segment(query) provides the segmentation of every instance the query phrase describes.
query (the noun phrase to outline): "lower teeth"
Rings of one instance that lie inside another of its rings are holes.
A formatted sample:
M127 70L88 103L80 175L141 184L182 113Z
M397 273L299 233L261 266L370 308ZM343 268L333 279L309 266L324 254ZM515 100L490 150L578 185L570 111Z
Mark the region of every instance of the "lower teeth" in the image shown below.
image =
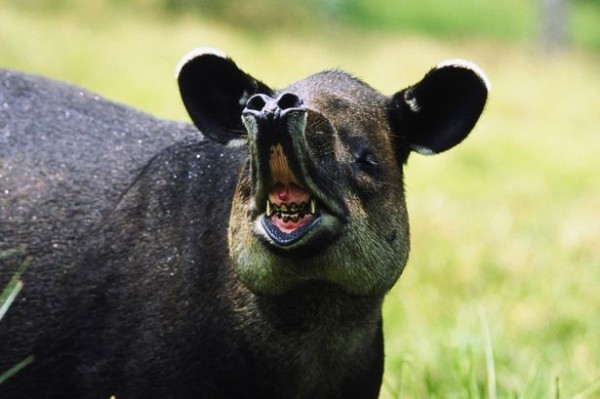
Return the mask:
M299 219L303 217L303 214L302 216L299 214L285 214L277 213L277 217L285 222L287 222L291 220L294 222L298 222Z

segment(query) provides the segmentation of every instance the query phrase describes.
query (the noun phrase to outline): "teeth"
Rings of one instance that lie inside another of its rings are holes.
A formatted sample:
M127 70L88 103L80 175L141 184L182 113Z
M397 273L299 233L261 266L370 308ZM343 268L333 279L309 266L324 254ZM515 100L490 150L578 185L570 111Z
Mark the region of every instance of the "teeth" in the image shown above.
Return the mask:
M273 213L273 211L271 206L271 202L267 199L266 204L266 214L269 218Z
M288 204L284 203L280 205L273 204L268 198L266 201L266 209L265 214L269 217L275 214L277 217L285 222L291 221L296 222L308 214L315 215L317 212L317 203L315 198L311 198L308 204L304 202L299 205L295 203Z

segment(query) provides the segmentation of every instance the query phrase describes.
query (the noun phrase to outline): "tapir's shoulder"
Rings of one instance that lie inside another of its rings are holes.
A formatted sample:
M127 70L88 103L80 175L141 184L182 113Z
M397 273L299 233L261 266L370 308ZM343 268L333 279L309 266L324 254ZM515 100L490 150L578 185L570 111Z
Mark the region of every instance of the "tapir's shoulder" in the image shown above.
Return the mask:
M149 160L121 200L118 208L127 208L131 206L149 206L144 216L156 220L160 219L159 215L165 214L168 219L177 214L189 222L189 215L199 212L199 217L205 221L215 218L227 220L230 206L241 166L249 158L246 147L230 147L219 144L211 140L200 140L188 138L163 149Z

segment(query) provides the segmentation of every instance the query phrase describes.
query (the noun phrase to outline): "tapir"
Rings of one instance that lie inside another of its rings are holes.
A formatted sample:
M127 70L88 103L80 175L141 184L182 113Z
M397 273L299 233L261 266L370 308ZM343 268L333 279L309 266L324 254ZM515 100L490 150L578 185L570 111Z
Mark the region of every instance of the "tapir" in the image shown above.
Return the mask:
M225 53L201 47L187 55L178 65L177 80L183 102L194 124L161 120L70 85L12 71L0 71L0 253L0 288L4 287L27 257L31 263L21 276L23 288L0 321L0 375L27 358L34 360L0 384L0 398L120 398L378 398L383 372L382 300L402 273L409 254L409 224L406 209L403 168L411 152L430 155L453 148L471 132L484 108L490 83L477 65L460 59L443 62L426 73L420 82L387 96L342 70L324 70L277 91L243 71Z

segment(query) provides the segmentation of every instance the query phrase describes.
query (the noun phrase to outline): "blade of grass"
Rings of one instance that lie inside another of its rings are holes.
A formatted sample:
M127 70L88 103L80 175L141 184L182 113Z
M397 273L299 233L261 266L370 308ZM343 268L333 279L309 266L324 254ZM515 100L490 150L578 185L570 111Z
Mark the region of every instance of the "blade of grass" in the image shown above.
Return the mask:
M488 399L497 399L496 390L496 377L495 364L493 350L489 328L486 316L483 307L479 307L479 315L482 333L484 344L486 363L487 385L488 389Z
M23 247L19 248L13 248L5 250L1 250L0 253L0 259L4 259L15 255L24 255L25 253L25 249L26 248Z
M27 257L21 264L5 288L0 295L0 321L24 285L21 280L21 277L32 261L32 257ZM5 258L9 254L14 254L21 253L20 250L7 250L9 251L4 251L0 254L0 258Z
M30 364L34 361L34 356L31 355L26 358L20 362L4 373L0 375L0 384L4 383L7 380L13 376L21 370Z
M1 321L18 294L21 290L23 286L21 279L22 275L32 262L32 257L27 257L21 264L5 288L0 295L0 321ZM4 254L8 252L9 251L4 251Z
M4 316L22 288L24 284L19 280L15 280L15 276L9 283L0 296L0 322Z
M21 277L25 271L30 265L32 261L32 257L28 256L21 264L5 288L0 295L0 322L23 287L23 282L21 281ZM34 356L30 355L4 373L0 374L0 384L1 384L34 361ZM23 255L25 252L25 248L19 248L17 249L13 249L0 251L0 259L4 259L16 255Z

